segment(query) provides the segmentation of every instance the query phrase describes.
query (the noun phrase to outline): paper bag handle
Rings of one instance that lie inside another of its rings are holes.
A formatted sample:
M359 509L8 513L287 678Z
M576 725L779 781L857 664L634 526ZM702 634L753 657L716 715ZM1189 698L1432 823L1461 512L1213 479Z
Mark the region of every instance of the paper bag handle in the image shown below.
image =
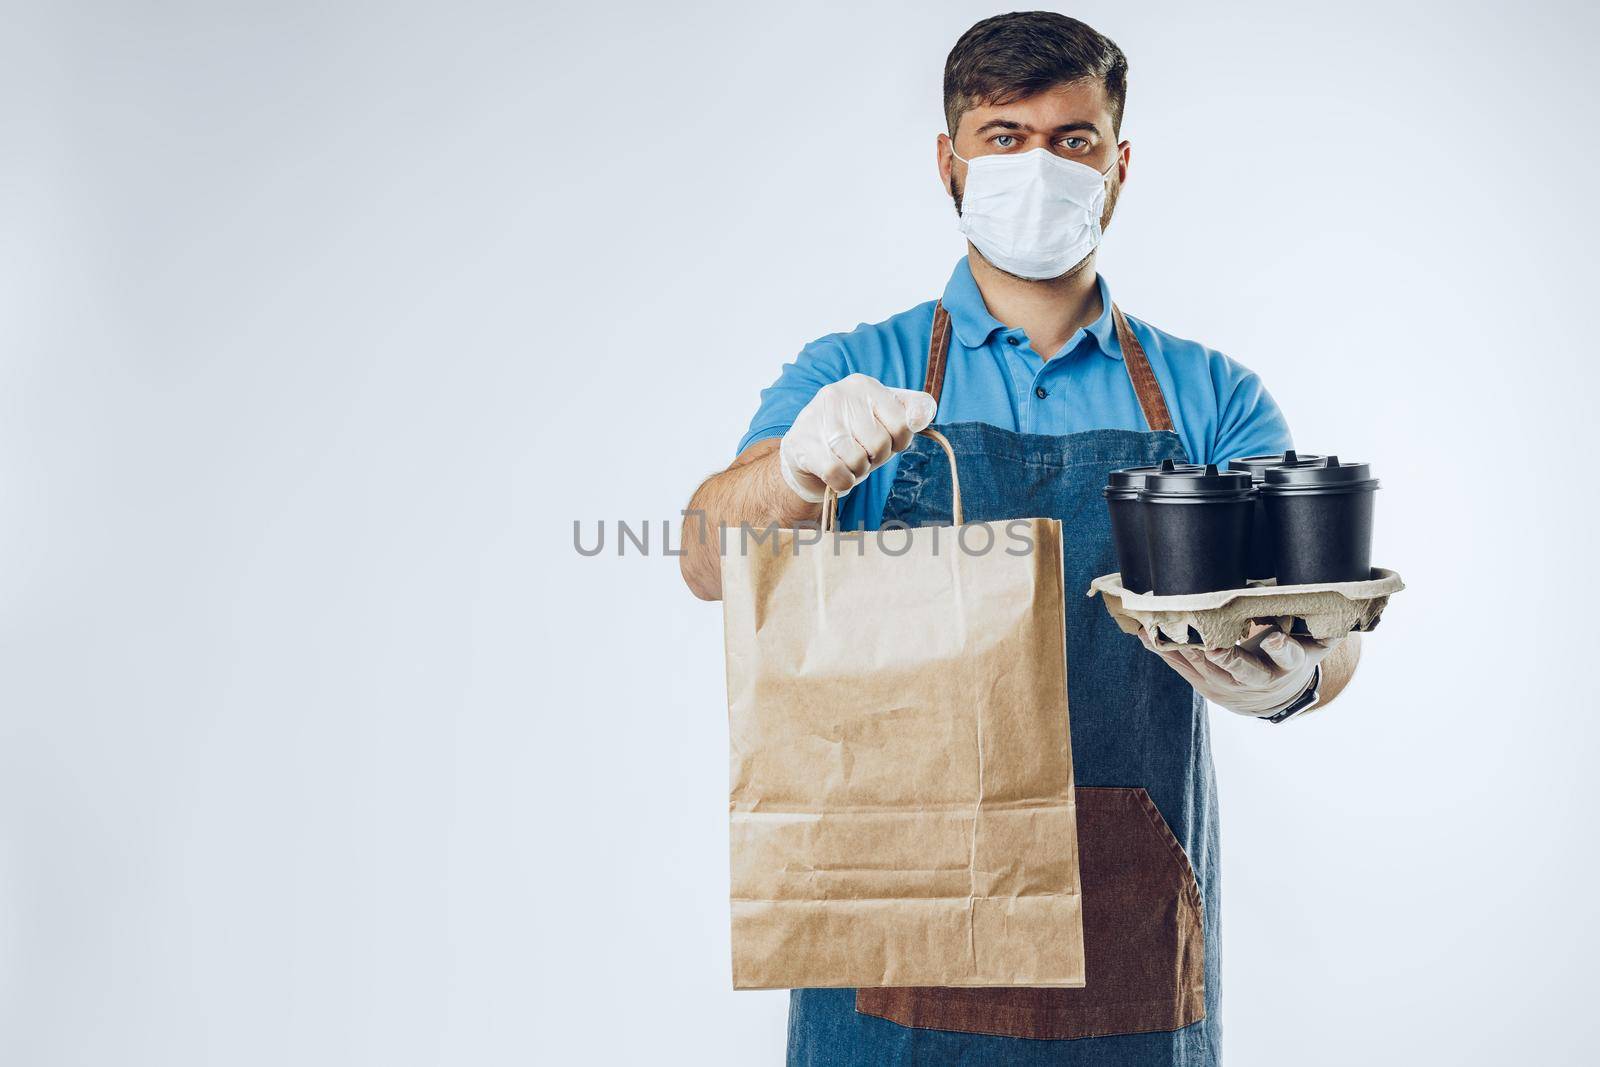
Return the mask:
M949 463L952 492L952 516L954 525L959 526L964 524L956 458L951 445L942 433L930 427L918 432L920 436L927 437L937 443L945 453ZM822 504L822 530L833 531L837 525L838 498L836 492L830 486L825 488Z

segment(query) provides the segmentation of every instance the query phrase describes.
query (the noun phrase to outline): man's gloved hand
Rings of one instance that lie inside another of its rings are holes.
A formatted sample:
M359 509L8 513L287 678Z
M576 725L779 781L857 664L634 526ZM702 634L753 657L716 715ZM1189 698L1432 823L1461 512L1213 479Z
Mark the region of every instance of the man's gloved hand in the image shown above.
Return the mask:
M839 494L845 493L893 455L909 446L914 434L932 423L936 407L933 396L921 391L886 387L874 378L857 373L823 387L801 411L780 444L780 468L787 486L803 499L816 504L823 499L825 487L830 486Z
M1228 649L1212 650L1184 648L1156 649L1148 635L1141 631L1139 639L1189 682L1207 700L1241 714L1256 717L1274 714L1299 697L1309 685L1314 669L1344 638L1321 640L1291 636L1274 626Z

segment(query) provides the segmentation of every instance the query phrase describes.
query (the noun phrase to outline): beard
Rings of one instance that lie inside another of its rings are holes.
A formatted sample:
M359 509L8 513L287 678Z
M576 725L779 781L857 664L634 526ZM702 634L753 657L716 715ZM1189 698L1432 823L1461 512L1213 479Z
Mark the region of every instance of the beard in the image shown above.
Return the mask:
M1031 279L1023 278L993 264L975 244L971 246L992 267L1001 273L1020 281L1035 282L1051 282L1075 275L1093 260L1097 250L1091 251L1081 260L1057 279ZM1120 192L1120 181L1109 183L1100 221L1102 234L1109 228ZM952 168L950 192L957 215L961 216L962 206L962 185Z

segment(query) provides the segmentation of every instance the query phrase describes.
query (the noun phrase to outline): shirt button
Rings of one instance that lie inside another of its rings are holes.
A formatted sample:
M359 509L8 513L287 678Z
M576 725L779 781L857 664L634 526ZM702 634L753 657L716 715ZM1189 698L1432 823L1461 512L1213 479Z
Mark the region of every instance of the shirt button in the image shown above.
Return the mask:
M1034 391L1037 398L1044 399L1048 397L1048 392L1043 386L1038 386Z
M1019 338L1015 336L1008 336L1006 339L1007 343L1012 346L1018 346L1020 342Z

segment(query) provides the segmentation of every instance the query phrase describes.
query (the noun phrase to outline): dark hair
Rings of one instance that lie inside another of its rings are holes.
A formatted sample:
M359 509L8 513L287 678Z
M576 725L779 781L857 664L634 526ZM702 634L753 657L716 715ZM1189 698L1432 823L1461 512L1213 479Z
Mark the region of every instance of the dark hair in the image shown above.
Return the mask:
M978 22L961 36L947 58L944 75L944 104L950 135L955 135L960 116L975 105L1011 103L1061 84L1094 78L1103 82L1115 129L1119 132L1126 96L1127 59L1121 49L1112 41L1081 21L1053 12L1037 11L1001 14Z

